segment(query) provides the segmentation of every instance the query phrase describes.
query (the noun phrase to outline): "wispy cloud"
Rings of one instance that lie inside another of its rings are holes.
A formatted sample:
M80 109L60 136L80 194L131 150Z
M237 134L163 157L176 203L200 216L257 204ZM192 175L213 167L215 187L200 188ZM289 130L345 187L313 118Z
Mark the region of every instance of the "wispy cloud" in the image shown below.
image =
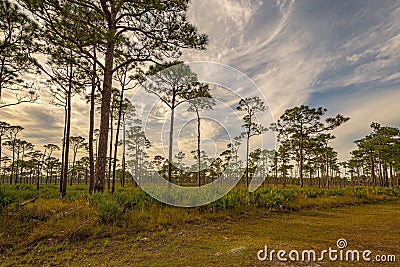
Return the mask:
M229 14L222 11L217 5L213 7L212 14L219 13L219 19L208 16L202 17L206 5L194 0L193 4L192 17L202 30L209 34L211 38L210 50L189 55L188 59L199 58L226 63L242 71L255 81L262 90L268 101L275 116L280 115L285 109L305 103L316 106L324 105L332 110L354 118L342 128L347 130L345 137L338 137L335 144L344 158L348 157L348 147L352 147L352 140L346 137L364 135L368 130L370 121L363 114L368 114L368 107L378 108L377 102L386 108L374 113L374 120L400 125L399 119L392 116L400 111L396 98L387 95L397 96L400 82L400 3L394 0L376 1L320 1L316 0L294 1L272 1L252 2L258 10L248 9L252 16L243 20L241 25L235 29L235 36L240 36L240 41L235 39L225 39L227 35L231 37L232 31L227 25ZM246 8L247 1L237 1L237 7ZM223 36L217 29L229 29Z
M334 143L342 159L346 158L354 140L368 133L371 120L400 127L398 98L400 100L400 2L396 0L326 0L210 0L192 0L189 15L190 19L200 31L209 35L210 41L207 51L189 51L184 53L183 59L189 61L213 61L228 65L238 69L255 81L269 103L273 114L277 117L286 109L304 103L314 106L326 106L332 115L340 113L353 118L336 132L337 138ZM46 93L42 93L40 105L28 104L17 107L0 110L0 119L20 125L26 128L21 135L40 146L46 143L59 143L64 120L63 109L48 104L51 97ZM87 136L88 116L88 107L80 97L75 97L73 103L73 116L72 134ZM145 102L154 101L149 95L135 95L134 104L137 108L138 117L146 121ZM158 123L166 123L168 119L168 109L159 104L153 111L153 119ZM238 95L252 95L254 91L244 84L233 88ZM185 111L181 110L178 115L184 121L193 117ZM229 107L234 108L236 99L232 96L225 99ZM230 122L230 117L220 111L221 123ZM164 129L156 129L151 133L159 136L169 128L165 125ZM47 86L31 75L27 80L36 82L40 86ZM217 128L209 125L210 134ZM221 81L228 75L221 74ZM161 144L160 140L152 144Z

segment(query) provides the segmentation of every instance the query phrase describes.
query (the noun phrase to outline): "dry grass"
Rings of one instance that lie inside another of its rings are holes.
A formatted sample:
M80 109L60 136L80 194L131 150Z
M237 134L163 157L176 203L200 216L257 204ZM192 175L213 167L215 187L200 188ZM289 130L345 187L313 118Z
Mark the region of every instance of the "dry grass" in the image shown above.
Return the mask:
M293 196L293 188L287 192L279 191L287 201L282 209L271 209L266 207L240 206L215 212L215 206L188 209L171 207L159 204L141 205L120 215L117 221L107 224L101 223L97 206L88 198L80 196L82 189L66 202L54 198L51 191L45 190L45 197L40 197L36 202L17 209L11 208L3 212L0 223L0 266L313 266L307 263L259 262L255 254L266 245L274 249L314 249L318 251L335 246L337 238L346 238L351 249L369 249L378 254L395 254L400 261L400 202L398 198L379 189L346 193L341 190L322 192L305 189L304 193ZM337 262L317 262L315 266L340 266ZM346 263L341 266L378 266L377 264L354 264ZM399 266L396 263L379 266ZM28 197L34 193L25 192Z

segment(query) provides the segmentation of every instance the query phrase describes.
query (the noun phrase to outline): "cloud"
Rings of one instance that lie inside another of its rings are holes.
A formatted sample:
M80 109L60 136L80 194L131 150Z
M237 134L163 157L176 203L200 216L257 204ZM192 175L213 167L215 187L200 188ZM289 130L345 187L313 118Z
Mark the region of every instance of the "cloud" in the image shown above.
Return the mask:
M380 1L320 1L316 0L294 1L260 1L256 11L250 8L251 17L246 17L234 33L235 37L226 39L226 35L231 36L231 29L221 35L220 29L226 29L225 24L231 19L218 5L213 6L211 14L219 13L218 20L211 16L201 17L202 11L200 1L193 1L194 8L191 14L198 28L211 36L209 50L188 55L188 59L201 59L218 61L234 67L248 75L260 88L268 101L275 116L282 114L285 109L305 103L317 106L326 105L332 111L355 117L343 128L347 130L346 137L339 137L335 142L339 150L346 158L348 150L346 147L352 147L352 141L348 137L358 136L368 130L369 121L360 114L367 112L367 106L360 111L353 110L355 106L361 109L360 99L378 109L377 102L386 107L373 117L378 121L387 121L392 118L391 122L398 124L398 120L391 114L398 114L398 108L387 94L396 96L399 88L400 36L400 3L394 0ZM345 107L340 103L349 103Z
M62 107L58 107L49 104L50 96L45 93L41 97L42 100L47 99L40 104L34 103L26 103L8 108L4 108L0 110L0 120L5 121L13 125L19 125L25 129L17 136L22 139L25 139L35 145L35 149L41 149L46 144L50 143L60 145L62 140L64 125L64 110ZM77 98L73 102L72 108L71 131L71 135L80 135L86 138L88 126L88 115L87 117L88 106Z
M211 51L210 56L215 59L222 58L229 50L233 51L237 47L243 42L245 41L243 33L252 19L254 15L259 9L263 1L243 0L220 0L202 1L196 0L198 1L192 1L189 11L189 15L193 23L198 26L200 31L208 34L210 38L209 51ZM204 61L204 54L200 53L199 55Z
M334 143L342 158L347 157L349 149L353 148L352 141L368 133L371 120L399 126L398 107L400 76L400 4L398 0L348 0L304 0L300 1L290 0L192 0L189 11L189 18L198 27L199 31L208 34L210 39L208 49L204 51L185 51L182 59L189 61L212 61L228 65L241 71L253 80L261 90L267 100L273 114L277 118L285 109L305 103L314 106L326 106L332 114L341 113L353 119L337 130L337 138ZM28 138L39 146L48 142L60 143L64 120L63 109L48 104L52 96L42 91L41 105L29 104L0 110L1 119L26 128L21 136ZM72 128L70 133L87 137L88 119L88 105L77 95L73 101ZM233 85L236 96L219 95L230 108L234 108L237 101L236 97L249 96L255 93L254 87L248 87L246 83L223 82L229 75L220 73L221 85ZM148 127L155 137L167 132L168 126L155 128L155 123L164 125L168 120L168 109L160 104L155 106L152 115L154 125L149 122ZM137 109L137 116L143 120L147 118L148 105L156 103L153 96L144 93L135 95L132 100ZM177 120L185 121L194 117L183 109L178 112ZM232 121L221 108L218 119L223 123L228 125ZM31 75L26 79L45 87L37 77ZM215 127L210 125L207 132L210 136L219 134ZM202 74L212 73L214 69L207 69ZM264 121L271 120L266 114Z

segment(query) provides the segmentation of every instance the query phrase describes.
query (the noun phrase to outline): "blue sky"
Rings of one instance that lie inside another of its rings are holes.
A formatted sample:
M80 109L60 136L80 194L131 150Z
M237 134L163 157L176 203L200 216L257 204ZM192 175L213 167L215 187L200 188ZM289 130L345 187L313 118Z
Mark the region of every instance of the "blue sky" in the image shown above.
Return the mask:
M255 82L266 98L274 116L278 117L285 109L304 104L316 107L321 106L328 108L328 114L333 116L339 113L351 117L350 121L335 131L337 137L333 144L338 151L341 160L348 159L350 150L354 149L353 141L369 133L369 125L373 120L386 125L400 127L400 44L400 0L264 0L192 0L189 12L190 19L198 27L199 31L209 35L210 42L207 51L185 51L182 59L186 61L210 61L225 64L237 69L245 74ZM40 104L30 104L1 110L0 115L3 120L26 127L19 137L27 139L38 146L49 143L60 143L63 126L63 109L49 104L50 96L43 91ZM76 97L73 104L73 116L72 135L87 136L88 116L88 107L83 100Z
M295 1L275 0L261 1L239 0L213 0L209 1L193 0L190 12L193 22L210 37L209 48L205 51L185 54L188 60L208 60L226 64L238 69L253 79L264 94L270 105L273 113L277 118L285 109L302 104L327 107L329 116L339 113L352 118L348 123L335 131L337 138L333 144L340 154L341 159L349 158L349 152L354 148L353 141L369 133L369 124L373 121L400 127L400 49L400 2L395 0L368 1L364 0L307 0Z

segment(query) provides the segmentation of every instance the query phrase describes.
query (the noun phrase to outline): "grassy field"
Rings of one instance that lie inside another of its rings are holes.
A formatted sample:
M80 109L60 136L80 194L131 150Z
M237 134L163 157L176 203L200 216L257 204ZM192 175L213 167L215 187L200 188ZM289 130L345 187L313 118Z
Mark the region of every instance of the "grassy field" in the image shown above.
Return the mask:
M400 210L399 189L367 188L331 189L327 190L308 188L264 188L252 195L240 188L235 190L224 200L199 208L184 209L166 206L153 200L137 189L124 189L114 196L106 195L87 196L85 186L76 186L65 201L59 199L56 187L43 188L38 192L28 186L1 186L4 201L9 203L2 211L0 226L0 266L7 266L398 266L400 258ZM300 250L314 250L318 253L330 247L336 249L336 241L340 238L346 239L350 250L372 250L371 259L378 255L397 255L396 263L336 262L326 260L313 263L301 262L259 261L256 253L266 245L271 249ZM37 196L36 202L21 206L22 201ZM134 209L128 204L135 200Z

